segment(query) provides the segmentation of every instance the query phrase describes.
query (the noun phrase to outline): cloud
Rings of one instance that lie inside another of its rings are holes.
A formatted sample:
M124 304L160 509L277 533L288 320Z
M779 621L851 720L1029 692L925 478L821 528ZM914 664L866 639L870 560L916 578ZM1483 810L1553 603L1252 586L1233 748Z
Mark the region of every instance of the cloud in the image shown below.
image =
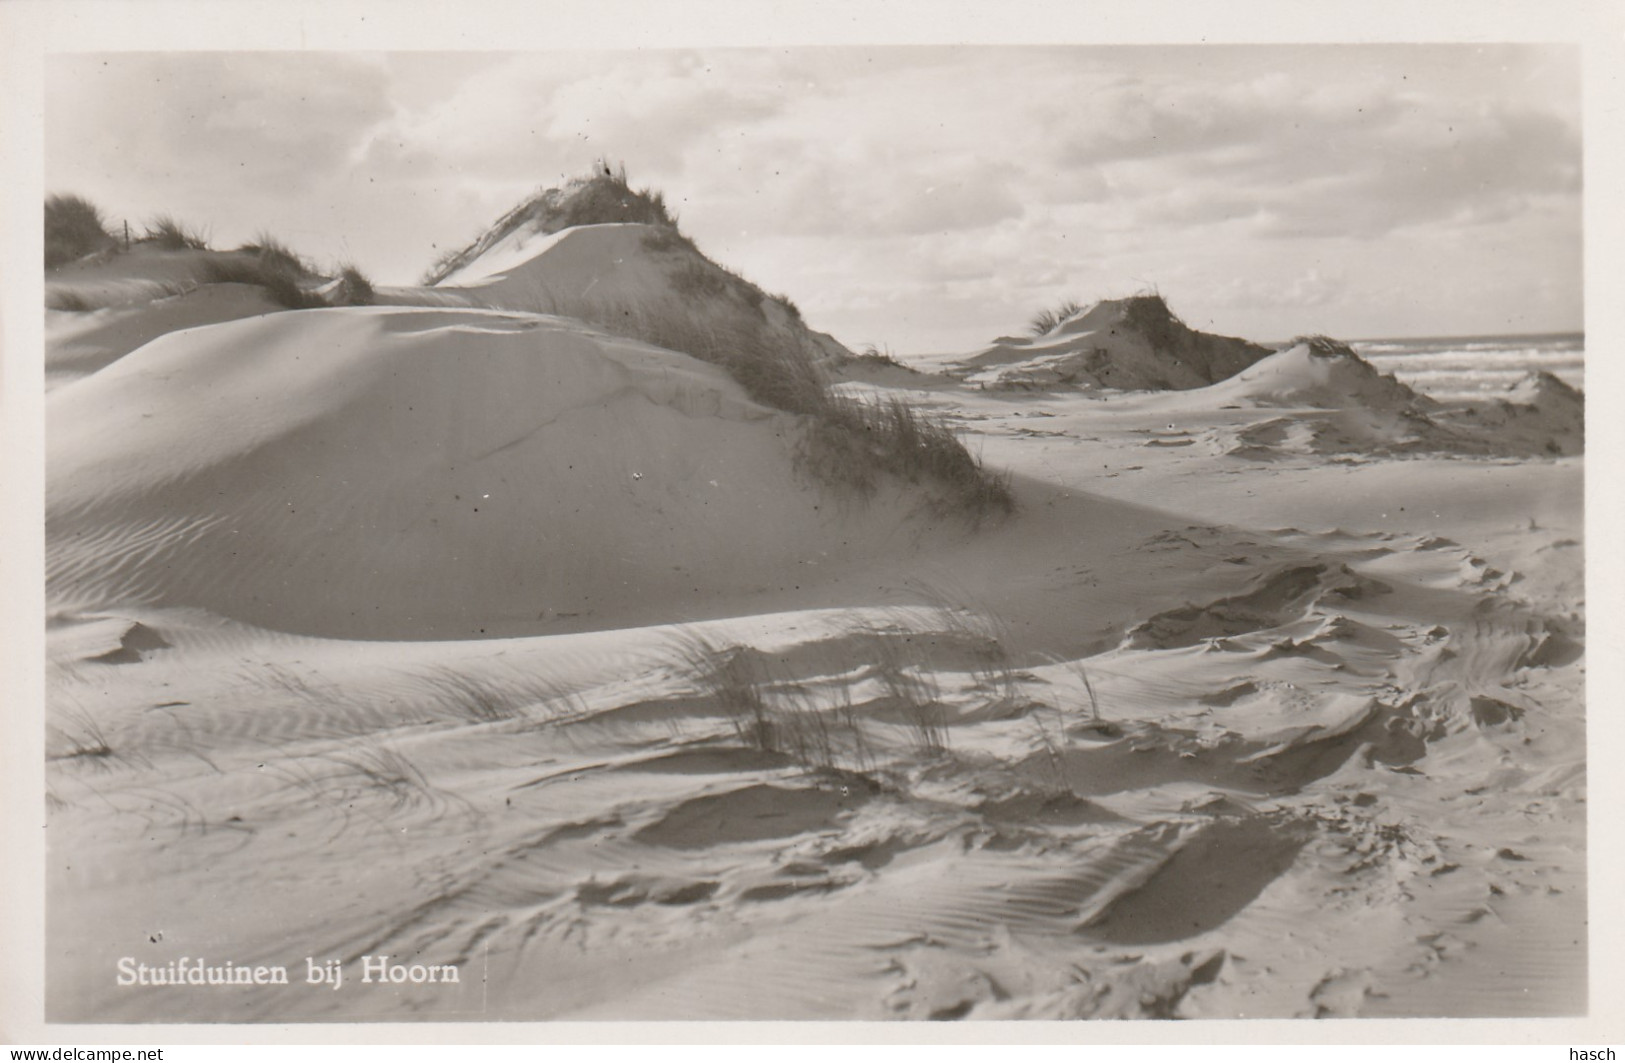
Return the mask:
M1250 218L1260 238L1338 234L1371 239L1414 224L1473 224L1510 216L1536 197L1579 194L1579 136L1572 113L1429 96L1387 78L1357 84L1303 85L1272 74L1218 89L1179 84L1123 83L1098 96L1062 142L1058 154L1064 168L1088 164L1104 169L1136 225L1216 225Z
M875 66L862 53L724 51L717 52L597 53L502 57L460 85L456 92L419 109L403 109L371 133L358 154L357 165L413 180L453 179L470 172L518 191L581 169L598 154L627 162L635 179L662 184L674 201L729 218L735 228L798 233L916 233L987 225L1022 212L1022 167L991 152L976 128L997 128L1002 118L966 87L946 94L938 63L921 56ZM953 123L923 121L946 109L956 117Z

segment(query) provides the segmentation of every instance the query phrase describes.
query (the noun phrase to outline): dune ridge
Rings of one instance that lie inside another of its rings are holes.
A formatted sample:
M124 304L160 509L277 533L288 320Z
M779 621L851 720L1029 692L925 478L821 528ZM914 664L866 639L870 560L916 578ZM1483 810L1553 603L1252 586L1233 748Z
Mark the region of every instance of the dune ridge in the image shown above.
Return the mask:
M956 363L966 379L986 386L1013 387L1071 386L1128 390L1199 388L1229 377L1269 354L1269 348L1242 339L1207 334L1190 328L1177 318L1160 295L1149 294L1120 299L1106 299L1072 313L1032 337L1002 337L990 347Z

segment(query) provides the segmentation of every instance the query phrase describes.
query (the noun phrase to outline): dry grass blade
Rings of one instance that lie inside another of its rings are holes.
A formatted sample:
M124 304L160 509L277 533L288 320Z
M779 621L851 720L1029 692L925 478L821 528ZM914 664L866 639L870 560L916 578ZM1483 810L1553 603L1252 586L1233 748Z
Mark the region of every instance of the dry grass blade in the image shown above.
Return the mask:
M1099 704L1091 681L1081 661L1077 661L1074 665L1076 672L1080 679L1089 698L1092 722L1099 723L1101 719Z

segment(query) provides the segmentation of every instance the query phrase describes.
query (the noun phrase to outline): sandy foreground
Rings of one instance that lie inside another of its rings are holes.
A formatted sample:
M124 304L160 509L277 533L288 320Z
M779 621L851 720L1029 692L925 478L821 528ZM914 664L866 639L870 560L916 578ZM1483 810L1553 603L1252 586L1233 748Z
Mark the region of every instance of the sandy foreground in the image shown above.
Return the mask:
M383 306L269 313L254 293L226 284L134 309L51 315L48 372L48 1016L58 1022L643 1019L1530 1016L1586 1012L1583 458L1434 452L1386 445L1382 419L1293 402L1318 386L1306 355L1200 389L1126 394L1001 390L886 367L851 370L839 388L863 397L901 396L956 423L989 466L1012 471L1019 511L978 523L938 512L898 484L862 499L808 483L794 468L794 419L756 404L717 368L562 317L513 309ZM288 984L121 985L122 971L187 969L284 968Z

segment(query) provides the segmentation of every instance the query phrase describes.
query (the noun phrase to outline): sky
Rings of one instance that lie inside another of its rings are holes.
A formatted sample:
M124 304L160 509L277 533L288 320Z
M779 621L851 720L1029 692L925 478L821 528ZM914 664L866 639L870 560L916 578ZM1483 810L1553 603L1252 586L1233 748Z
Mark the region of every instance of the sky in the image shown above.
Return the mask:
M598 157L625 164L633 184L658 189L708 256L798 303L809 322L855 348L870 344L902 354L977 349L1053 304L1159 291L1191 326L1267 342L1315 332L1346 339L1581 330L1583 326L1579 53L1572 45L930 46L458 53L258 52L99 53L49 56L46 69L45 189L82 195L134 228L162 213L207 231L215 246L234 247L265 231L320 263L354 262L377 283L412 283L444 248L464 246L525 195L588 170Z

